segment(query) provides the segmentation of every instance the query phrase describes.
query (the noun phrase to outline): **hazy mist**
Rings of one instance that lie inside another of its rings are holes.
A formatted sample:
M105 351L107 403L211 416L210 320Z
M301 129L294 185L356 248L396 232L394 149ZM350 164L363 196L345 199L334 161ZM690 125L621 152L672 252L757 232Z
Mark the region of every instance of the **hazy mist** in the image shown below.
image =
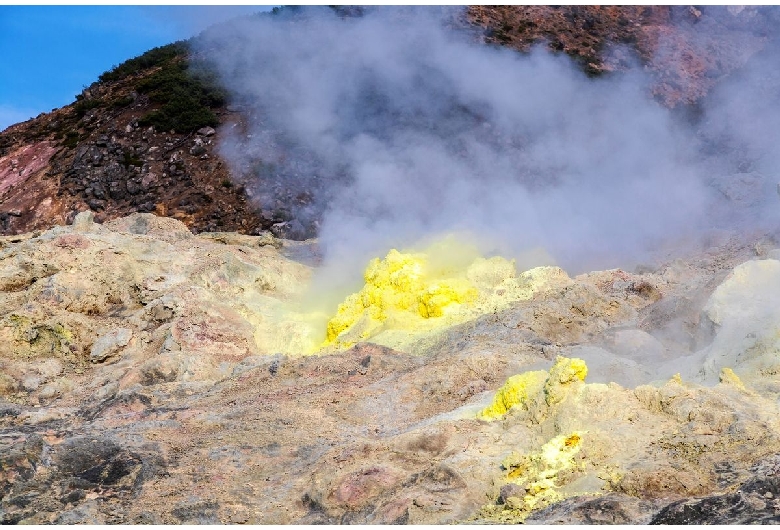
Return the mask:
M596 79L587 78L565 55L554 55L541 46L528 54L486 46L470 33L449 28L449 10L376 8L357 18L341 18L323 7L292 17L254 17L218 27L203 34L200 43L217 67L236 104L244 109L250 123L223 131L222 154L232 163L234 174L273 176L277 187L249 187L260 207L273 208L281 190L315 197L294 214L303 219L323 216L319 235L327 257L350 256L362 268L364 256L383 254L392 246L403 247L441 233L470 232L485 251L517 256L540 247L571 272L636 264L672 241L697 241L713 230L774 226L780 213L775 173L780 161L773 146L780 116L776 95L767 109L768 94L778 94L777 54L766 54L714 93L695 125L685 123L648 96L650 82L641 68Z

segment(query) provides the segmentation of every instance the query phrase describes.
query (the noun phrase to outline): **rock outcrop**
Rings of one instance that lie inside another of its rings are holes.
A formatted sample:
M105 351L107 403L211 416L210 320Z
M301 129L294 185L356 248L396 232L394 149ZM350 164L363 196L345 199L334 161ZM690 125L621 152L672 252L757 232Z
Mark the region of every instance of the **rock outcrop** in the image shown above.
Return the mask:
M72 225L0 239L0 517L4 523L310 523L593 522L756 522L774 519L774 463L780 450L778 355L770 319L774 298L755 296L753 290L777 279L778 261L757 258L751 248L734 245L636 274L618 270L588 273L556 283L502 307L452 322L407 351L365 342L308 355L305 349L324 340L329 314L310 314L301 309L318 255L316 241L299 242L229 233L194 235L177 220L139 213L99 225L88 211L77 216ZM754 335L741 352L734 349L736 331Z

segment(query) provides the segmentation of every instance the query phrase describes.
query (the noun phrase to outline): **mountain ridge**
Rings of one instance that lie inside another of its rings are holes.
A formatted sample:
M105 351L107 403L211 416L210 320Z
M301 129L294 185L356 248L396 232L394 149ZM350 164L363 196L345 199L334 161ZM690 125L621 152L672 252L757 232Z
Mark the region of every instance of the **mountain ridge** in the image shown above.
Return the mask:
M179 219L194 231L234 231L250 234L272 229L276 235L300 240L317 234L317 219L297 219L295 211L310 204L316 191L286 188L285 175L269 164L248 177L230 170L218 148L222 129L243 127L242 108L231 106L213 73L199 65L185 41L155 48L104 73L69 105L7 128L0 136L0 234L14 234L71 222L77 212L91 208L100 222L135 212L154 212ZM639 61L656 76L652 94L664 105L692 110L715 84L767 45L767 26L776 19L776 10L755 8L732 13L723 8L666 7L534 6L472 6L454 14L451 21L485 44L511 48L524 53L540 43L554 51L568 54L590 76L608 75ZM272 190L276 207L261 209L247 192L247 186ZM723 32L719 44L695 42L696 31L709 25ZM300 9L285 8L257 16L296 17ZM340 17L362 16L362 8L338 8ZM739 58L730 51L736 38L745 50Z

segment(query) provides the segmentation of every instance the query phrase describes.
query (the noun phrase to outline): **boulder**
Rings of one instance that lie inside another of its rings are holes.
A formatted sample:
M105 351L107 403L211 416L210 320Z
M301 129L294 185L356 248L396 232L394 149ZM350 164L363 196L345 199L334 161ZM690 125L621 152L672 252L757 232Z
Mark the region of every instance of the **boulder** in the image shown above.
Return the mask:
M106 361L110 357L114 356L123 348L128 345L132 337L132 330L125 328L119 328L110 331L96 340L90 350L90 361L94 363Z

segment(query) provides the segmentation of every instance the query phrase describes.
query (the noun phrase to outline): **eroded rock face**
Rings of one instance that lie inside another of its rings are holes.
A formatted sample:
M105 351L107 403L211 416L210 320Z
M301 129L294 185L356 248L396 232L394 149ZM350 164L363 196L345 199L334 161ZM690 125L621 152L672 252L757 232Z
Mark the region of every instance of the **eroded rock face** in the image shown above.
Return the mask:
M486 29L485 41L525 51L541 43L556 51L563 51L579 62L591 76L626 69L640 60L654 80L653 95L669 107L690 105L700 101L721 80L744 65L753 55L764 49L768 40L766 36L776 22L776 13L769 9L752 7L734 9L721 6L640 6L469 6L466 16L469 21Z
M780 450L777 402L780 392L770 317L775 298L758 296L779 268L776 259L756 259L748 248L734 246L653 268L654 272L600 271L566 279L493 311L451 325L402 351L366 342L303 356L313 339L324 340L328 315L311 315L302 307L317 245L227 233L195 237L178 221L141 213L100 225L84 212L71 226L0 240L0 515L4 523L445 523L471 521L605 523L769 521L774 516L774 463ZM484 414L508 378L530 371L533 375L509 381L532 381L500 410ZM756 336L741 355L732 348L736 332Z

